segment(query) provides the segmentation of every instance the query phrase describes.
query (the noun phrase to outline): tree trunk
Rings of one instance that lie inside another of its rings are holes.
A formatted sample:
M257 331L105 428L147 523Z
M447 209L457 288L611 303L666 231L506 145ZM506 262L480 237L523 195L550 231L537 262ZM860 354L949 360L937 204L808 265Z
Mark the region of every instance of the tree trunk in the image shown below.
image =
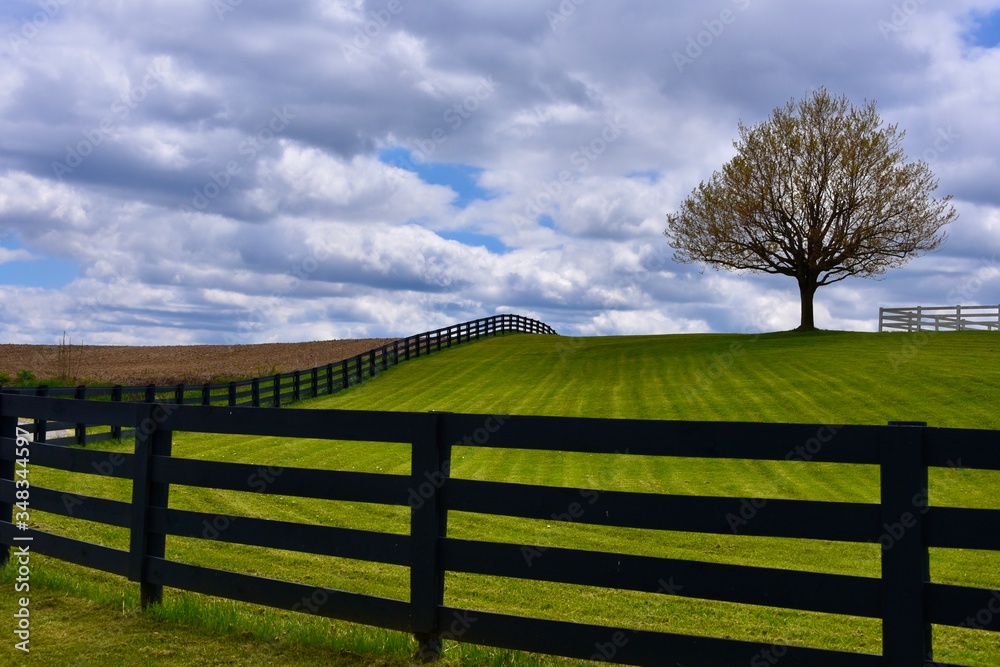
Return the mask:
M814 297L817 287L817 279L810 277L799 279L801 310L800 324L796 331L815 331L816 329L814 322Z

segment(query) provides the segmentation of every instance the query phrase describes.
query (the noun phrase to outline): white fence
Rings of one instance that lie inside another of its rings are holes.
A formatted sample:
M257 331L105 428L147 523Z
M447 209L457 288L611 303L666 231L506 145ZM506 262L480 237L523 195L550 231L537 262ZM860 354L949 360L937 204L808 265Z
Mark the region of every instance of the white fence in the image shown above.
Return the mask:
M906 331L910 332L929 331L970 330L993 330L1000 331L1000 305L968 306L957 305L933 307L920 306L909 308L879 308L879 332L888 331Z

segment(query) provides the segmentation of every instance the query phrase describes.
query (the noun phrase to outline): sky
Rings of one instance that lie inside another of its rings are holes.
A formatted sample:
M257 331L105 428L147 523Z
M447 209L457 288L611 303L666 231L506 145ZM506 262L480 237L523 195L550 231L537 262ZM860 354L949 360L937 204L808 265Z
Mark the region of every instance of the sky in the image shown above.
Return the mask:
M1000 0L684 1L512 0L485 2L430 0L321 0L277 3L260 0L4 0L0 5L0 343L56 344L64 333L77 344L234 344L399 336L510 311L545 321L565 335L597 335L775 331L797 327L800 306L795 280L677 263L663 233L666 218L693 189L734 155L739 123L758 124L777 107L824 87L857 103L873 99L882 118L904 129L907 159L927 161L960 214L943 247L877 279L851 278L816 293L816 325L826 329L876 330L879 306L997 304L1000 296Z

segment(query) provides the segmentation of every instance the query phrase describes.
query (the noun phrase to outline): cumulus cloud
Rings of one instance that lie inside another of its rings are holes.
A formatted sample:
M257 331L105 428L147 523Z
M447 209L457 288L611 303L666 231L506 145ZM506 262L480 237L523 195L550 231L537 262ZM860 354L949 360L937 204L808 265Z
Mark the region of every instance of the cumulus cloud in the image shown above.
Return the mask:
M946 4L845 1L833 6L743 0L607 3L324 0L283 5L183 0L129 3L77 0L71 3L9 2L0 11L0 341L52 343L64 328L93 343L212 343L397 335L499 312L516 311L546 320L563 333L596 334L787 329L797 325L798 294L788 277L731 274L675 263L663 235L664 220L689 191L732 156L738 121L758 123L775 107L823 85L858 101L875 98L884 119L906 128L906 153L929 163L961 214L944 248L876 281L849 280L817 293L817 324L826 328L873 329L878 306L1000 301L1000 195L997 190L1000 37L983 31L1000 7L996 0L963 0ZM60 284L25 281L17 272L69 261L77 272Z

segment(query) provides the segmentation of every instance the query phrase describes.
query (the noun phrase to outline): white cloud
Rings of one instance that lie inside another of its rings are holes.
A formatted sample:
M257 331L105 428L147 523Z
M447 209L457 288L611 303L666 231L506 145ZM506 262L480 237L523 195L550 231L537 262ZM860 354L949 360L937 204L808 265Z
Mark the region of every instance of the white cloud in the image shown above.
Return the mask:
M1000 49L971 48L966 37L972 11L996 10L996 0L920 4L918 11L894 17L894 5L851 0L836 4L722 2L583 3L553 27L546 6L527 0L498 3L406 2L388 20L371 15L385 5L355 1L235 6L221 15L205 2L112 3L83 0L63 6L50 23L22 45L0 44L0 231L16 236L19 249L0 248L0 266L31 258L75 259L80 273L64 288L4 286L2 342L50 342L65 327L94 342L218 342L237 335L243 342L407 333L500 311L516 311L542 318L568 333L640 333L794 328L798 321L798 296L791 278L714 272L674 264L662 233L666 214L732 155L738 121L759 122L775 107L822 84L853 99L876 98L884 118L907 129L907 154L929 161L961 213L945 248L877 281L851 281L819 290L816 307L819 327L870 329L880 304L942 302L957 294L979 301L1000 301L990 261L1000 254L1000 197L996 192ZM451 188L379 161L380 150L429 145L431 161L471 165L490 198L457 208ZM111 126L71 172L57 177L52 168L110 118ZM0 33L19 32L29 9L11 9L0 20ZM276 109L289 111L288 123L266 134ZM674 53L685 53L694 39L693 61L678 69ZM497 82L488 95L475 96L483 79ZM158 76L143 87L151 66Z
M0 246L0 264L16 261L28 261L39 258L22 248L15 249L11 249Z

